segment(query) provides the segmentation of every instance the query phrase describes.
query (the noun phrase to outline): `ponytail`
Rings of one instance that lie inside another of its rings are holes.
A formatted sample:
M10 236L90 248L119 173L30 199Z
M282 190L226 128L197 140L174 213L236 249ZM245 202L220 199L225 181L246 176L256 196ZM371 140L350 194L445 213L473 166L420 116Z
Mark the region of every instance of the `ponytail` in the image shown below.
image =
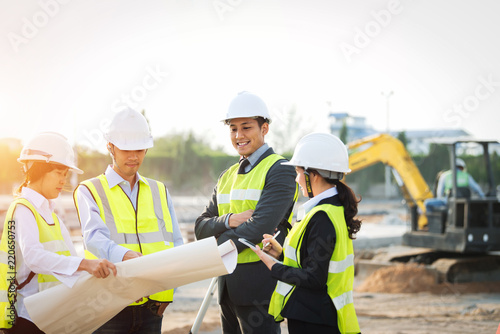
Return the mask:
M29 182L28 181L28 177L26 176L24 181L23 182L14 192L14 197L21 197L22 189L22 188L27 186Z
M361 199L361 198L358 199L351 188L341 181L336 179L327 179L326 181L331 184L334 184L337 188L340 200L344 208L344 214L347 227L350 239L356 239L356 234L360 229L362 222L360 219L355 219L356 214L357 216L358 210L357 206Z

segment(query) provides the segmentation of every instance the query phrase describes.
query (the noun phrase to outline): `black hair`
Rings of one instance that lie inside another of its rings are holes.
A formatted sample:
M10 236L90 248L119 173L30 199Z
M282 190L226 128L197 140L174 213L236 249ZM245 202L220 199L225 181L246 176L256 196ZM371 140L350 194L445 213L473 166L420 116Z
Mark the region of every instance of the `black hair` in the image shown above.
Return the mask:
M355 218L358 212L358 204L361 200L361 196L358 200L353 190L343 182L337 179L329 179L322 177L327 183L334 185L337 187L339 198L344 208L344 214L347 227L350 239L356 239L355 234L360 230L362 222L360 219ZM309 172L315 173L321 176L318 171L312 169L308 169Z
M358 199L352 189L340 180L334 179L325 179L328 183L333 184L337 187L339 198L344 208L344 213L345 219L349 234L349 239L356 239L355 234L360 230L362 222L360 219L355 218L358 212L358 204L361 200L361 197Z
M269 119L265 118L261 116L258 116L254 118L258 123L259 128L261 128L264 123L269 123ZM231 121L231 119L228 119L223 122L227 125L230 125Z
M265 122L269 123L268 119L267 119L263 117L260 116L256 118L256 119L258 123L260 129Z

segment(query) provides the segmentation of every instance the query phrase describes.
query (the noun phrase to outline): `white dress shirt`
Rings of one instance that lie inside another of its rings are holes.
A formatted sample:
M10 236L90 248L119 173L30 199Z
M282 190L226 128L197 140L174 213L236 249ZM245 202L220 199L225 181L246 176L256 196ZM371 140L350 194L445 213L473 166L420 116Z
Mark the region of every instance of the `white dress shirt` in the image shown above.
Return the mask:
M121 262L125 253L131 249L119 245L110 239L110 232L104 221L101 218L98 206L88 188L84 186L79 186L77 193L77 199L82 227L83 236L88 250L100 258L104 258L114 263ZM133 187L109 166L104 173L110 188L120 186L131 201L135 209L138 193L138 183L141 182L145 183L143 178L137 172L136 182ZM168 189L166 189L167 199L167 203L172 221L174 243L174 247L179 246L183 244L183 239L178 224L174 209L173 203L169 194Z
M326 198L332 197L338 194L338 191L336 187L333 187L326 190L310 199L302 205L302 207L304 211L304 215L305 215L315 207L322 200Z
M45 250L39 239L39 232L36 220L30 209L23 205L17 205L14 216L15 228L17 232L16 239L16 256L17 272L16 277L19 284L25 281L31 272L56 276L55 277L68 287L72 287L82 272L76 272L83 258L78 257L69 233L63 222L59 219L62 236L72 256L57 255L58 254ZM54 209L54 203L30 188L22 187L21 197L27 199L48 224L54 224L52 213ZM37 276L35 276L28 284L18 291L17 304L18 315L31 321L31 319L24 305L24 298L39 292Z

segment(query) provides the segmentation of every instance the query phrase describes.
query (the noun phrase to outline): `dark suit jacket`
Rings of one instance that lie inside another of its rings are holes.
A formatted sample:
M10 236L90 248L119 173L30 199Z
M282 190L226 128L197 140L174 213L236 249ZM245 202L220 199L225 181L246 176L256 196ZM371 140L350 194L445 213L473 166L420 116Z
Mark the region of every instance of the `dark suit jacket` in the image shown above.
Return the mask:
M296 188L295 178L296 174L292 166L281 165L285 160L279 160L269 170L266 176L265 185L258 203L251 218L236 228L228 230L225 226L226 215L218 217L217 196L217 187L215 187L209 204L195 222L195 236L199 239L215 236L219 244L232 239L240 252L247 247L239 242L238 238L242 237L256 244L262 241L264 233L274 234L277 227L281 232L277 239L282 244L288 231L286 215L290 213L293 208ZM218 293L220 302L225 287L231 299L236 305L259 305L268 304L277 281L271 277L271 271L260 261L254 263L238 264L235 270L232 274L219 277ZM256 164L275 152L270 147L258 160Z
M335 228L327 214L320 210L310 219L303 237L300 252L302 268L294 268L280 264L273 265L271 273L273 277L287 283L296 285L295 290L290 297L282 312L283 317L307 322L332 326L337 326L337 313L334 305L327 291L327 285L328 271L331 257L335 248L336 238ZM318 205L329 204L341 206L339 195L320 200Z

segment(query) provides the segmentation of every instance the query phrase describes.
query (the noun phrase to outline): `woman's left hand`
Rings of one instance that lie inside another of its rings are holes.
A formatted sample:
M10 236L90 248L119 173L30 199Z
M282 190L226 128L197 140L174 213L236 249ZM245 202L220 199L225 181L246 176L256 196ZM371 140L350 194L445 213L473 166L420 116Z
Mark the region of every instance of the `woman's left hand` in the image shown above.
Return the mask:
M255 248L251 247L249 248L251 249L255 252L266 266L271 270L272 267L276 262L271 259L268 254L267 254L257 245L256 244Z

